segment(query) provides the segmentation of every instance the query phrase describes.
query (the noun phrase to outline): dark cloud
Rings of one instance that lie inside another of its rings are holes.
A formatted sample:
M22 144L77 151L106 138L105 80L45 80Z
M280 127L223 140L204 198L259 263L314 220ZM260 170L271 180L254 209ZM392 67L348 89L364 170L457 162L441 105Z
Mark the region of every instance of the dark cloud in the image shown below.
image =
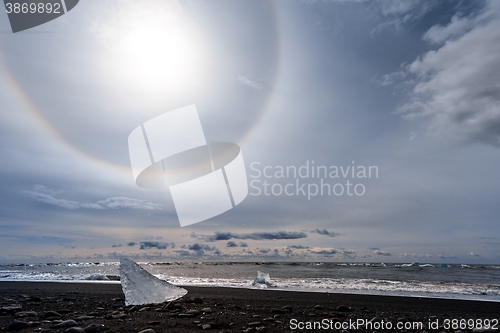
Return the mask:
M227 243L227 247L238 247L238 245L233 241L228 241Z
M215 247L211 247L205 244L193 243L195 244L188 245L187 247L189 250L196 251L204 250L209 251L215 250Z
M287 246L287 248L294 249L309 249L309 247L308 246L300 245L291 245Z
M167 249L167 247L175 248L175 243L171 242L172 243L165 242L147 241L143 241L145 242L140 242L140 248L141 250L154 248L161 249Z
M318 234L327 236L332 237L336 237L340 235L340 234L326 230L327 229L314 229L316 230L311 230L310 233L316 233Z
M128 246L132 247L133 246L137 245L137 243L135 242L128 242L127 245Z
M245 242L240 242L239 245L241 247L248 247L247 243Z
M305 238L308 236L303 232L285 231L269 232L265 232L243 233L242 234L229 232L222 232L218 231L211 235L200 235L193 232L190 237L204 240L208 242L212 242L224 240L239 239L264 240L271 240L292 239L296 239Z
M115 244L111 246L113 248L122 247L122 244Z
M206 252L211 252L208 254L213 255L220 256L221 254L220 250L217 247L213 246L205 245L207 244L193 243L195 244L183 245L181 247L183 250L174 251L176 252L181 256L186 256L191 255L202 256L206 254Z

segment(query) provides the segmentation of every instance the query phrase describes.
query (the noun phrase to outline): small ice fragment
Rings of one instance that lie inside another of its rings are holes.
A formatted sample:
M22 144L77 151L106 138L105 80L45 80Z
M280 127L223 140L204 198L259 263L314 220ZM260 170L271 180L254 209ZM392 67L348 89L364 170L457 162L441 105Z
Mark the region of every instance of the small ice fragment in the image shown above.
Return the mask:
M255 279L252 285L255 287L262 289L263 289L267 288L271 286L270 275L267 273L262 272L258 271L257 277Z
M420 265L418 261L417 261L415 262L414 262L410 264L402 264L402 267L419 267L419 265Z
M123 257L120 262L120 276L122 288L125 295L125 305L135 305L159 303L175 300L185 295L188 291L182 288L173 285L163 280L157 278L145 270L132 260Z

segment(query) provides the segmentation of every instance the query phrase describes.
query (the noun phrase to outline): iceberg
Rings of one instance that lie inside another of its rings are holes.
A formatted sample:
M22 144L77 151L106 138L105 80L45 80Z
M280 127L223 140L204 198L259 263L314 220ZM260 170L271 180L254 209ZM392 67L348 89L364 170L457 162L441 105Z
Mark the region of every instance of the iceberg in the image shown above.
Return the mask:
M420 265L421 264L417 261L415 262L414 262L410 264L403 264L400 266L405 267L419 267Z
M137 305L159 303L175 300L185 295L189 291L171 284L152 275L130 259L122 258L120 261L120 278L123 292L125 296L125 305Z
M252 285L253 286L262 289L264 289L270 286L271 286L270 275L267 273L262 272L258 271L257 277L255 279Z

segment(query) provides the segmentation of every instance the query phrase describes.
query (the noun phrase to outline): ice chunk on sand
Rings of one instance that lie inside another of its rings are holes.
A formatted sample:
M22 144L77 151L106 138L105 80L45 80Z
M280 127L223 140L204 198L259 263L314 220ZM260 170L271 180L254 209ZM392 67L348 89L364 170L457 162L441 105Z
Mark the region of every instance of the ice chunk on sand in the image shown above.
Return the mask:
M163 280L157 278L139 266L138 264L131 260L123 257L120 262L120 276L122 288L125 295L125 305L136 305L158 303L175 300L185 295L188 291L182 288L173 285Z
M271 286L270 275L267 273L262 272L258 271L257 277L255 279L252 285L255 287L263 289Z

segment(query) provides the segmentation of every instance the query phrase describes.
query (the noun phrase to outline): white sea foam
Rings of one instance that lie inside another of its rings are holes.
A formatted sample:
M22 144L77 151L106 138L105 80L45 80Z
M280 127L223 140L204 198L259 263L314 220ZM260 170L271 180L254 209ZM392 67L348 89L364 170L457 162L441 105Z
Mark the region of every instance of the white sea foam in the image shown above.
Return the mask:
M470 265L464 267L460 265L440 264L431 265L418 263L410 264L371 264L367 266L363 263L325 263L319 266L311 266L307 263L263 263L197 262L191 263L175 262L161 263L147 262L140 265L154 275L176 285L251 288L258 270L264 271L272 277L272 288L281 290L340 293L351 293L468 299L476 299L494 301L500 301L500 265ZM38 264L0 265L0 281L47 281L109 283L116 283L105 278L117 279L119 274L117 263L63 263L59 264Z
M106 275L97 273L95 273L83 278L86 280L95 280L108 281L110 280Z

